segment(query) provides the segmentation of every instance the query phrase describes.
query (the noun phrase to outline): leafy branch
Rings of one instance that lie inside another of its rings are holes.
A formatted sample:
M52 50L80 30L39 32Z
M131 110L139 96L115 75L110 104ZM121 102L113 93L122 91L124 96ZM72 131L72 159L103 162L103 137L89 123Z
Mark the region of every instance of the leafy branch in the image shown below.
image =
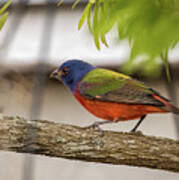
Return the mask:
M169 78L168 57L168 51L175 47L179 40L179 0L150 0L152 1L144 0L89 0L89 1L84 10L78 25L79 30L85 22L87 22L88 28L92 34L97 48L100 49L101 42L107 46L106 36L113 27L117 28L118 32L118 36L119 40L127 39L131 47L130 60L121 68L126 72L131 73L135 70L142 67L142 71L145 75L158 73L156 72L161 69L161 65L162 59L166 69L167 74ZM80 2L77 0L75 5Z

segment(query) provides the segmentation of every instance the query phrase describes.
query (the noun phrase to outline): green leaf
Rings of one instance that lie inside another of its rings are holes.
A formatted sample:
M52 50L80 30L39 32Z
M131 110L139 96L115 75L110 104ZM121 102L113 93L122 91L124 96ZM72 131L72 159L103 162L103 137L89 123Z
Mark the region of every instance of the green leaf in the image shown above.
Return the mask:
M87 17L87 19L88 28L89 30L91 34L92 32L91 19L91 12L89 9ZM90 9L93 7L91 5Z
M5 23L8 16L8 12L4 13L4 14L0 19L0 30L1 30Z
M73 3L72 8L73 9L78 5L81 0L77 0Z
M12 2L13 1L10 1L6 2L0 10L0 15L4 13L10 5Z
M163 58L161 59L163 59L166 71L167 78L169 82L171 82L171 78L169 69L168 58L168 51L166 48L165 50L161 57Z
M83 12L82 16L81 17L78 25L78 29L81 29L82 26L88 16L89 13L91 9L93 4L92 3L88 3L88 4Z
M100 35L99 37L100 32L98 30L98 23L99 13L100 5L98 0L95 5L93 19L93 24L92 29L93 27L92 31L94 38L95 44L98 50L100 50L100 44L99 39Z
M5 12L10 5L11 3L11 1L7 1L9 2L6 2L0 10L0 31L2 29L5 23L8 16L8 12Z
M107 48L108 46L108 44L106 40L105 35L101 35L101 41Z

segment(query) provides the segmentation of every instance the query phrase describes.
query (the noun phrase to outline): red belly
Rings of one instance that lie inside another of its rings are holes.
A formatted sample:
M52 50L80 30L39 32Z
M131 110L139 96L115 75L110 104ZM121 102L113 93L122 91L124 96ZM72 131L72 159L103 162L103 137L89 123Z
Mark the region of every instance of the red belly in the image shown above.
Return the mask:
M87 99L82 96L77 92L75 95L76 99L90 112L94 115L100 118L108 120L115 121L118 119L123 120L130 120L134 119L139 118L144 115L150 113L165 112L169 112L158 107L149 105L128 104L126 104L122 103L122 104L111 102L106 102L102 101L94 100Z

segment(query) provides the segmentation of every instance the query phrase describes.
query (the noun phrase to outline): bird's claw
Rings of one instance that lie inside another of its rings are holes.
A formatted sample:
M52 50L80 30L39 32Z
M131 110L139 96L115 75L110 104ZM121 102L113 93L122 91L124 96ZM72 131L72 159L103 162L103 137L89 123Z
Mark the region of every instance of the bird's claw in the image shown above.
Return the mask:
M142 135L143 134L142 131L138 130L137 131L134 129L133 129L129 132L131 133L135 133L137 135Z
M87 128L92 129L99 129L97 130L102 129L98 126L100 125L96 122L88 126L87 127Z
M137 132L136 129L137 128L134 128L129 132L133 133Z
M103 130L99 127L99 123L97 122L94 123L86 127L87 129L91 129L98 130L103 136Z

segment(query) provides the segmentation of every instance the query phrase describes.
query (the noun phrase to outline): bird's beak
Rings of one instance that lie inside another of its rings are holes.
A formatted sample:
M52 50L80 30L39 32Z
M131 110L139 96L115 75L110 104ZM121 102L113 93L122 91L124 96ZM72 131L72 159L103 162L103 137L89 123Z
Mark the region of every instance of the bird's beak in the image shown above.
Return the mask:
M57 69L55 70L51 73L49 77L51 78L58 79L60 82L61 80L61 70Z

